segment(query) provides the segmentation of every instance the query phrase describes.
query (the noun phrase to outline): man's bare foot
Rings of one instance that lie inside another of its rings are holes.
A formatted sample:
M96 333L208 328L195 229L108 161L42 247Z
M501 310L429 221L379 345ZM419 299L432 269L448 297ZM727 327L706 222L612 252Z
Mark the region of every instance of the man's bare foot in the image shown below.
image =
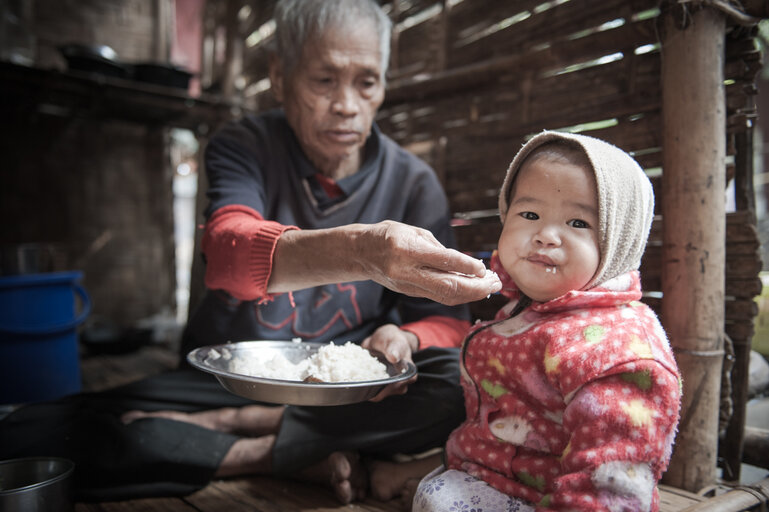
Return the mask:
M302 471L299 475L301 479L331 486L336 496L342 504L348 504L353 501L365 499L368 480L367 473L357 454L348 452L334 452L323 461Z
M413 481L418 484L421 478L440 465L442 461L442 455L439 453L405 462L396 462L376 460L369 461L367 465L370 473L370 485L372 496L381 501L389 501L395 498L400 497L407 502L410 509L410 500L405 494L411 492L411 499L416 488Z
M216 477L227 477L259 474L260 475L268 474L272 468L272 450L276 439L276 435L268 435L256 438L240 438L232 445L220 464L215 474Z
M271 434L276 434L282 418L284 407L277 407L253 405L236 408L224 408L191 413L167 410L162 411L148 412L135 410L124 413L121 418L124 424L143 418L163 418L190 423L213 430L229 433L256 437Z

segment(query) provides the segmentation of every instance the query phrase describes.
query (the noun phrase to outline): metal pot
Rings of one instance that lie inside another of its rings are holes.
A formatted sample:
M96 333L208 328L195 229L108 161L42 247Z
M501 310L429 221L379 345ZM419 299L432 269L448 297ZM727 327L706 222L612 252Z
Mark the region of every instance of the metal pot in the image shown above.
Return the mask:
M172 64L154 63L137 63L133 65L133 79L137 81L184 89L188 88L189 82L193 75L185 69L176 66Z
M74 510L73 487L74 463L68 459L49 457L32 457L0 461L0 510L5 511L43 512L70 512Z
M88 45L73 43L58 46L59 50L67 62L69 70L78 71L122 78L129 78L129 71L126 65L118 61L117 53L110 47L105 45Z

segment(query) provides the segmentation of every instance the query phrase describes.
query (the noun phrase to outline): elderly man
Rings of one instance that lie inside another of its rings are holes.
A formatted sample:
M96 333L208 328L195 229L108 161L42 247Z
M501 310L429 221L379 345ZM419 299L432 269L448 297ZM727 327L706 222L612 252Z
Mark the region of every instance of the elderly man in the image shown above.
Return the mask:
M481 263L440 245L452 243L446 199L431 169L383 135L372 121L384 97L391 21L372 1L332 1L282 1L275 12L277 53L270 63L271 85L282 110L247 118L222 130L209 144L206 156L210 201L204 245L207 262L206 285L212 289L190 323L185 340L185 348L229 340L301 338L308 341L355 341L386 354L391 361L415 359L421 378L409 389L389 389L384 394L407 393L396 399L341 408L249 408L262 436L238 440L224 459L219 474L236 474L248 468L290 475L327 456L329 451L346 450L378 455L427 449L445 436L462 416L455 393L456 351L428 347L457 347L468 325L466 310L410 296L423 296L451 304L480 299L496 289ZM334 482L342 501L352 498L345 482ZM249 428L243 424L224 428L241 431ZM330 443L326 438L329 431L339 433Z
M385 73L389 57L390 20L372 0L282 0L276 6L276 52L270 63L270 84L283 109L244 118L223 128L207 145L205 162L209 180L207 219L202 245L207 265L205 280L208 292L190 320L183 337L183 354L194 347L234 341L260 339L355 342L384 353L389 361L413 361L419 377L387 388L371 402L334 407L259 406L229 394L207 375L189 369L123 388L109 397L121 406L125 444L114 459L138 443L132 429L144 435L134 466L140 469L146 457L162 461L152 466L173 468L181 485L201 485L216 475L271 474L328 482L344 504L364 494L370 483L359 457L382 460L396 453L416 453L443 445L450 432L465 415L458 375L458 347L470 322L464 302L481 299L502 286L493 274L488 275L482 263L453 249L446 198L431 168L378 131L373 119L384 98ZM370 490L381 499L395 495L401 482L384 478L374 462ZM95 474L101 466L88 460L85 465ZM149 487L136 484L136 494L146 494ZM175 448L177 440L184 439L185 448Z

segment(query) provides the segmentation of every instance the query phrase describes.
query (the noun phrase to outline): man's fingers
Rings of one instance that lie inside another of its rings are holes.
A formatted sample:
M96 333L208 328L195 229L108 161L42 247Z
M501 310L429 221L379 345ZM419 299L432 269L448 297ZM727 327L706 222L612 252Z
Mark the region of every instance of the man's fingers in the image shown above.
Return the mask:
M483 262L453 249L446 248L427 230L390 221L386 221L376 225L374 232L379 234L376 239L385 243L369 245L373 260L378 261L373 279L389 289L412 296L425 297L447 305L455 305L480 300L501 289L501 284L494 272L488 272Z
M428 246L417 250L418 256L422 263L423 267L432 268L439 271L450 272L467 275L468 276L483 277L486 272L486 268L483 262L454 249L450 249L446 248L433 238L433 243ZM431 237L431 233L427 232Z
M455 250L447 250L449 258L445 267L438 267L439 269L469 276L483 278L486 273L486 268L482 261L474 258Z
M417 375L405 381L400 382L393 384L387 386L374 397L369 400L372 402L378 402L390 396L397 395L402 395L407 393L408 387L412 384L417 380Z
M477 277L459 274L452 272L445 272L433 269L425 269L413 278L410 283L412 291L403 290L404 293L415 296L423 296L447 305L455 305L480 300L500 290L502 285L495 273L489 272L482 277Z
M450 249L441 244L429 230L397 223L386 223L387 233L386 237L392 245L391 250L394 254L405 248L408 257L418 262L423 266L449 272L454 272L481 277L485 274L485 265L480 261L454 249Z

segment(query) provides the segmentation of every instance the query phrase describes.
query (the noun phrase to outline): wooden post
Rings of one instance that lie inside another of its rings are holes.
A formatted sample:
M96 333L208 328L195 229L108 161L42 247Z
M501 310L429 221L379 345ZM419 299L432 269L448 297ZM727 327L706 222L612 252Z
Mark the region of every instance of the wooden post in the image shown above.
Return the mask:
M239 99L243 92L238 89L236 82L242 73L245 41L245 37L242 33L241 28L241 23L239 18L240 2L233 0L228 0L226 12L226 40L224 73L222 79L222 94L231 100Z
M397 29L397 25L399 21L400 13L399 2L392 2L392 12L390 15L392 21L393 27L391 34L390 59L388 67L389 75L400 72L399 66L400 56L400 47L399 42L400 30Z
M174 23L174 15L175 7L173 2L168 0L155 0L154 5L154 26L153 49L152 54L155 61L159 63L165 63L169 61L171 53L172 38Z
M676 354L683 378L683 399L679 429L670 466L664 477L664 483L690 491L696 492L716 482L719 402L723 355L725 248L725 94L723 82L725 19L718 10L702 7L702 2L692 1L683 4L670 2L671 8L664 11L664 34L662 44L663 145L662 207L663 219L662 320Z
M216 47L217 11L217 7L212 0L205 0L202 12L202 22L200 74L199 78L201 91L208 91L216 79Z

